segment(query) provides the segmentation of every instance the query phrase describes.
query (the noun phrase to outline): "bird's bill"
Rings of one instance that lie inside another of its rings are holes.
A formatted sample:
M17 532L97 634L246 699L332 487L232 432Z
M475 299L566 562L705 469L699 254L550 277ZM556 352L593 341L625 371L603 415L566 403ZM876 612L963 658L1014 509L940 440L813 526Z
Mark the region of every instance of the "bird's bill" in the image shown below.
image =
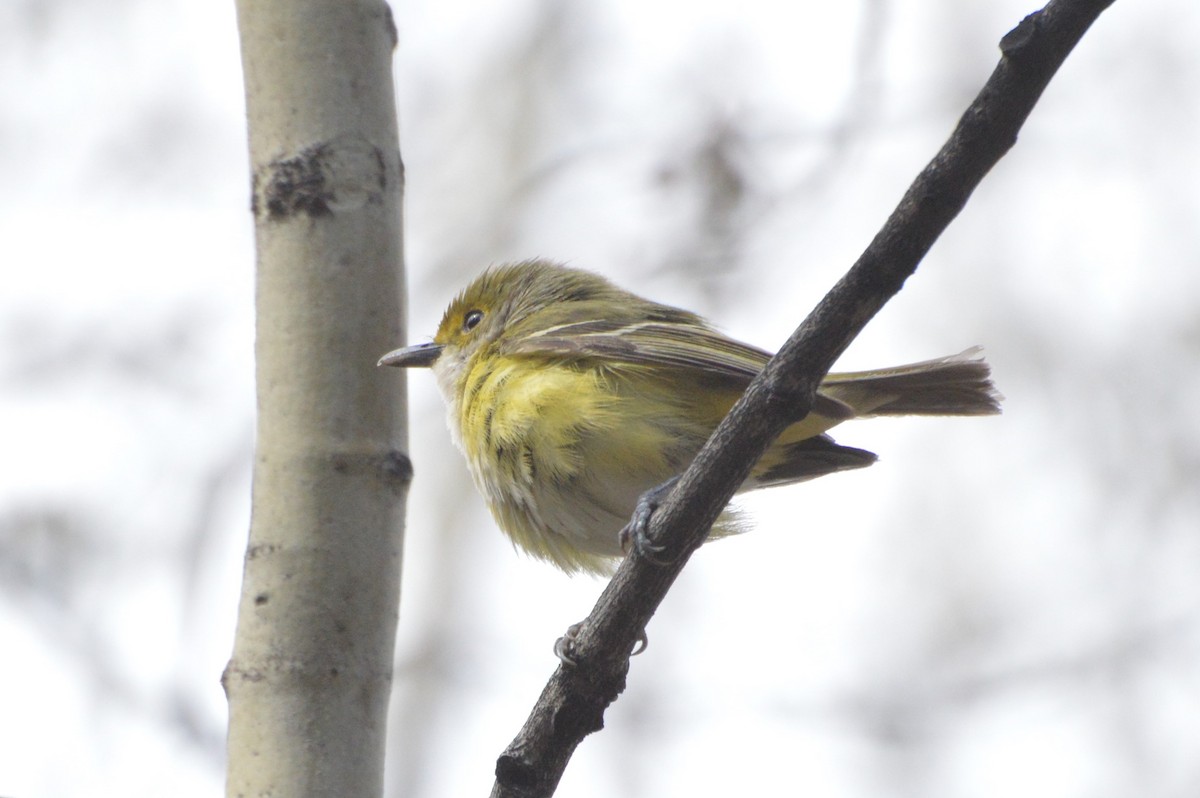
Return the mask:
M429 367L433 365L441 354L443 347L442 345L430 342L407 347L395 350L384 355L378 362L377 366L389 366L406 368Z

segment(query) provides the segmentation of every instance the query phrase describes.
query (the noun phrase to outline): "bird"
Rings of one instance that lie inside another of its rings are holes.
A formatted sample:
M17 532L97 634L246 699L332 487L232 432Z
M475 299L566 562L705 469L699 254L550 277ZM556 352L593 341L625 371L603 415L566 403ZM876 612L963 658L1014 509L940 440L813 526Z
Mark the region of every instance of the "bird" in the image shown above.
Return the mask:
M642 496L681 474L721 420L770 358L770 352L728 337L695 313L640 297L597 274L542 258L491 266L449 303L432 341L390 351L377 362L384 367L430 367L446 404L449 429L492 516L516 547L569 573L608 574L625 552L621 533ZM998 414L1001 402L979 347L954 355L890 368L825 375L808 415L785 428L755 465L737 493L800 482L873 464L874 453L836 443L826 432L847 419L905 415L968 416ZM745 522L728 510L713 527L709 540L744 530Z

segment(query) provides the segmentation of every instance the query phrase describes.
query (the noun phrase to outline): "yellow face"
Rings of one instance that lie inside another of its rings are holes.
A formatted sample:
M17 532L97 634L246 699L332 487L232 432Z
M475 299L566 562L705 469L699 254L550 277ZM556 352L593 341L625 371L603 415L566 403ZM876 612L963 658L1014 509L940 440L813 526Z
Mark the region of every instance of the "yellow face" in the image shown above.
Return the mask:
M651 304L617 288L599 276L538 260L532 260L491 268L480 275L451 302L442 319L431 347L437 349L436 359L424 356L416 365L431 366L446 400L458 402L466 375L477 359L499 353L496 346L506 334L516 339L577 320L573 313L598 314L601 307L605 317L627 311L638 303Z
M496 340L503 331L504 306L506 294L505 286L493 277L494 272L488 272L476 280L451 302L444 314L433 341L442 349L432 368L444 397L452 403L457 402L464 378L473 357L488 343Z
M553 302L556 298L552 290L555 283L561 280L562 269L538 261L527 261L488 269L463 290L448 306L434 340L445 347L475 347L477 341L491 341L496 339L510 322L515 322Z
M434 339L435 343L447 348L462 348L481 337L480 328L493 314L492 302L481 296L469 295L465 293L454 300L445 312Z

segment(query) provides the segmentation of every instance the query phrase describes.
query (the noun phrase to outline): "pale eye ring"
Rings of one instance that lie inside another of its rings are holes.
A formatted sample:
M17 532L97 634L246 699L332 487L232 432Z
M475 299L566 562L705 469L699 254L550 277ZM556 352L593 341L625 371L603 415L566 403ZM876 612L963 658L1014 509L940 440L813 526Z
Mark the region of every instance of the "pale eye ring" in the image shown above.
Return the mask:
M463 329L466 331L472 331L482 320L485 314L480 310L477 309L468 311L464 316Z

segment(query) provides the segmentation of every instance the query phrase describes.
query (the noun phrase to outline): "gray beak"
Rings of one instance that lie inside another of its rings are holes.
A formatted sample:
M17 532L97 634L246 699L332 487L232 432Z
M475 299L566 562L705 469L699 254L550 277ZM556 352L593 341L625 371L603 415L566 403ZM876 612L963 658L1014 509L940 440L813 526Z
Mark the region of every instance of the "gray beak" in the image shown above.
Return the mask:
M377 365L410 368L432 366L441 354L443 346L431 342L407 347L395 350L386 354L378 361Z

